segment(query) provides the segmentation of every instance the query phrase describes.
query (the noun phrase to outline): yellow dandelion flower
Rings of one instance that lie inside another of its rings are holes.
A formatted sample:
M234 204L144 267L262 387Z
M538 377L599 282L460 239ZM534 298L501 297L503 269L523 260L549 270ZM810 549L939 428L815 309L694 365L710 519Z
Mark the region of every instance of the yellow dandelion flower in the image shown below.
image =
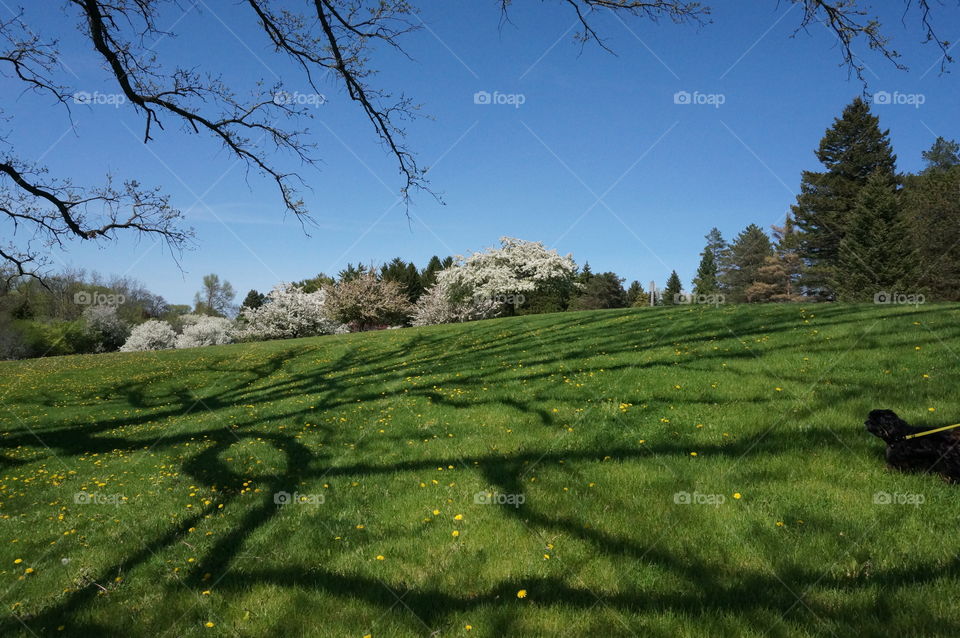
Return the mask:
M517 592L516 596L520 599L524 599L527 595L527 591L526 589L522 589Z
M462 514L458 514L454 516L454 520L455 520L459 521L463 519L463 515Z
M450 534L454 537L458 537L460 534L459 530L453 530Z
M19 564L23 562L21 558L18 558L13 561L15 565L16 564Z
M213 628L215 625L215 623L209 621L205 623L205 627L209 628Z
M383 555L377 555L375 559L381 561L385 560L385 556Z
M733 494L733 498L738 500L741 499L742 495L738 492L737 492Z

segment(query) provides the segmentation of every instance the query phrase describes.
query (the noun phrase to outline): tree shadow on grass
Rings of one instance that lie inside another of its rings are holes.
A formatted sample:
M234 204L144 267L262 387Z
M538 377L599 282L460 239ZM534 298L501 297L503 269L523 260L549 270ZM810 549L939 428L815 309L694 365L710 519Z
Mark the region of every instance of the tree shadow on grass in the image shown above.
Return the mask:
M450 344L449 330L422 331L396 338L374 356L363 356L349 346L324 365L306 370L296 364L322 347L302 344L270 354L252 368L233 365L227 356L208 363L202 370L228 377L225 384L203 395L175 382L162 388L151 385L156 379L123 382L114 389L123 404L151 412L124 420L125 428L188 415L196 408L218 412L304 395L312 396L316 412L292 409L262 417L237 418L231 434L182 462L182 471L201 486L233 486L221 491L221 504L236 502L243 477L229 468L220 458L231 445L256 438L267 442L284 455L284 471L259 477L265 492L259 503L248 504L240 520L186 573L183 584L196 589L206 586L204 573L221 574L218 589L240 593L262 584L317 592L335 599L361 601L383 614L396 606L396 597L377 579L323 568L260 568L238 575L229 571L253 534L271 524L278 511L272 495L316 477L378 477L431 470L449 459L436 457L381 464L366 462L330 466L330 458L316 455L292 435L267 430L270 425L384 398L380 387L370 387L369 376L391 370L402 379L409 359L419 368L449 375L450 382L465 388L512 381L518 372L489 366L514 360L519 343L529 343L529 333L518 330L504 338L505 324L478 328L470 348L463 347L464 335ZM899 590L960 577L959 562L877 571L869 581L842 580L814 567L773 574L726 569L659 550L654 538L647 544L584 527L578 521L553 513L505 508L506 516L545 533L561 532L592 546L598 554L656 566L687 584L682 592L602 594L569 584L565 578L549 577L501 581L474 596L427 587L401 592L404 604L433 631L443 628L455 614L484 609L511 609L520 587L537 593L527 602L539 608L575 609L585 614L601 605L627 617L646 614L670 614L691 620L708 615L734 615L755 630L783 612L795 624L849 632L862 629L856 608L840 603L831 607L808 601L798 604L793 591L834 589L851 593L866 589ZM489 485L505 493L520 493L530 464L565 462L573 466L612 457L621 461L649 462L652 456L686 456L689 446L681 442L664 441L642 447L541 450L468 456ZM76 620L101 592L93 583L109 581L113 574L130 572L186 539L189 529L216 511L213 503L146 542L142 548L116 561L81 587L33 617L8 618L0 623L2 633L20 630L21 623L41 631ZM551 349L561 349L565 360L588 361L600 351L605 357L632 351L635 346L653 347L659 336L621 346L610 332L609 317L572 317L538 336L537 349L525 356L524 379L543 379L554 371L530 371L537 366L556 366ZM818 445L840 445L832 433L823 428L810 432L776 430L727 442L697 444L702 455L735 460L775 456L816 441ZM109 417L43 431L56 455L75 456L117 450L142 450L146 440L113 434L119 424ZM458 410L490 404L503 405L548 427L557 425L547 410L510 398L462 401L450 398L429 387L407 389L406 395ZM202 437L223 434L224 426L161 435L150 448L160 451ZM768 334L796 323L785 318L739 326L738 338ZM756 355L743 351L697 353L697 365L709 367L713 361L750 360ZM855 395L857 388L836 388L810 405L811 410ZM78 623L71 630L106 636L127 634L105 624ZM36 443L35 435L24 432L2 438L0 450ZM673 363L652 361L633 365L607 366L609 371L663 368ZM856 322L856 317L832 312L831 325ZM892 612L888 609L871 621L878 631ZM944 621L943 635L960 634L960 626ZM684 339L685 344L712 342L716 335ZM330 428L319 428L319 435L332 439L338 434ZM604 366L598 362L577 372L595 371ZM577 342L572 347L569 332L576 328Z

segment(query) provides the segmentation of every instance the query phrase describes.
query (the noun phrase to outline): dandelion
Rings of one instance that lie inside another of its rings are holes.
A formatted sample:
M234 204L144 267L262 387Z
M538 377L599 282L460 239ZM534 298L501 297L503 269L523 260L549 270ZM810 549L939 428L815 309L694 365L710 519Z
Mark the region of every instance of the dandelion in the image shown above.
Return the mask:
M13 561L15 565L16 564L19 564L23 562L21 558L18 558Z
M780 392L782 391L782 388L780 387L775 387L775 391Z
M34 573L35 569L29 567L25 569L24 573L26 574L30 574Z
M383 555L377 555L376 558L376 560L381 561L385 560L385 556Z
M450 534L454 537L458 537L460 534L459 530L453 530Z
M782 527L784 526L784 522L780 521L777 521L776 524L777 527Z
M527 590L525 589L521 589L516 594L517 598L522 599L526 597L527 595Z
M733 498L738 500L742 497L741 493L737 492L733 494Z
M937 409L933 407L929 407L928 410L930 412L935 412L936 410Z
M690 456L696 457L699 454L696 452L690 452Z
M205 627L209 628L213 628L215 625L215 623L209 621L205 623Z
M463 519L463 515L462 514L458 514L454 516L454 520L455 520L459 521Z

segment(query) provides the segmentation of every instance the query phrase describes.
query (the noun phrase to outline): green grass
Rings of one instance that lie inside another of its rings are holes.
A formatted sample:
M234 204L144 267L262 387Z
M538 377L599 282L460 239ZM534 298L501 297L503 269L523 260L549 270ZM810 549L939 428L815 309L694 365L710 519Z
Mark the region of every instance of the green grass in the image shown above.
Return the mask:
M641 636L960 635L960 499L955 488L932 476L898 474L884 469L881 444L861 427L869 409L890 406L910 422L933 426L960 421L960 310L955 306L785 306L604 311L521 317L459 325L155 353L65 357L0 364L0 606L0 635L151 636ZM520 506L475 503L476 493L524 496ZM920 505L874 504L880 491L924 500ZM276 506L274 493L296 492L314 502ZM677 504L679 492L721 504ZM76 503L76 493L95 493L100 502Z

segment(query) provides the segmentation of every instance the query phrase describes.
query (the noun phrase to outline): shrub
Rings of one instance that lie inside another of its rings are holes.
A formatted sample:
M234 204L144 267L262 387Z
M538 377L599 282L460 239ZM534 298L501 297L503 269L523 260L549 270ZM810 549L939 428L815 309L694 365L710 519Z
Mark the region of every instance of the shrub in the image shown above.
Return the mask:
M280 339L339 333L348 331L344 326L326 317L324 311L326 293L322 290L306 293L299 287L286 283L280 283L268 295L264 304L257 308L243 308L239 320L242 327L236 332L239 338L253 340Z
M175 348L186 348L228 344L233 342L232 334L234 325L232 321L221 317L187 315L182 318L191 317L190 321L186 323L182 333L176 339ZM194 321L192 317L198 317Z
M453 290L448 280L440 278L437 283L430 287L420 298L414 310L412 325L419 326L462 322L497 317L502 305L493 299L482 297L472 297L459 294L460 290Z
M130 334L130 326L119 317L115 306L97 305L85 309L82 314L85 325L86 333L90 340L93 352L100 352L115 351L122 346Z
M129 337L119 350L124 352L143 351L169 349L174 347L177 336L173 329L167 322L158 320L149 320L133 328Z
M403 287L399 282L378 279L374 273L369 272L324 288L326 295L324 310L327 317L341 323L350 325L354 330L363 330L405 323L413 312L413 308Z

